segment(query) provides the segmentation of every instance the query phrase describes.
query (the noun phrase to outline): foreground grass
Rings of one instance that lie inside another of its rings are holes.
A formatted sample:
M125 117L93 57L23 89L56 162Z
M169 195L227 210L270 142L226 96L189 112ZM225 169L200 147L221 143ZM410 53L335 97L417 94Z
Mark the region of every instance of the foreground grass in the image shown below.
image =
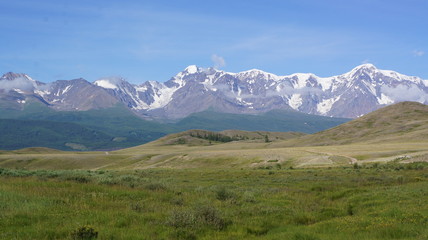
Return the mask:
M0 239L72 239L71 233L80 227L88 225L97 231L99 239L356 239L428 239L428 205L425 200L428 195L428 163L412 163L407 164L380 164L326 169L284 169L274 168L262 170L147 170L125 171L37 171L0 169Z

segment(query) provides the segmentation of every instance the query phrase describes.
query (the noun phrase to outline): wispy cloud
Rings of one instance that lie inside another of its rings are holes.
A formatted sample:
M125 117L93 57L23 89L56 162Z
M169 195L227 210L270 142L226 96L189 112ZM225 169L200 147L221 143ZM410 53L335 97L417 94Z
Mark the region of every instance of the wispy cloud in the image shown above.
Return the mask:
M263 27L257 31L257 35L240 37L236 39L235 44L231 44L228 49L229 51L242 52L256 54L258 57L277 60L278 58L282 59L286 58L291 59L311 57L321 57L340 56L344 54L348 54L359 53L366 50L362 49L358 42L369 42L356 34L345 30L341 31L321 29L308 27L303 27L299 28L287 26L284 27L278 26ZM364 48L371 48L370 44L365 44Z
M212 62L213 60L214 68L219 69L227 65L226 64L226 63L223 57L216 55L218 54L213 54L211 57Z
M414 50L413 53L413 55L417 57L421 57L421 56L425 55L425 52L421 50Z
M14 89L19 89L24 91L28 91L34 88L34 87L33 83L26 79L21 77L8 81L10 80L1 80L0 83L0 89L3 89L7 92Z
M398 85L395 87L382 86L382 91L391 98L396 101L415 101L419 102L424 103L428 102L428 94L416 86L414 85L407 86L405 85Z

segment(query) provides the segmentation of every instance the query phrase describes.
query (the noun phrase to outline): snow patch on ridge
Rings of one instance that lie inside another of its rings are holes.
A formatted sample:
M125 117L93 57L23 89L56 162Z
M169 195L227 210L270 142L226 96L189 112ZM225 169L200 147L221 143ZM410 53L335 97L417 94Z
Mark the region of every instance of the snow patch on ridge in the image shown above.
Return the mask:
M313 74L307 73L298 73L287 76L291 78L295 81L291 81L293 82L293 87L296 89L300 89L306 87L306 85L309 79L310 78L314 75Z
M69 85L62 91L62 95L69 91L70 90L72 86L70 85Z
M391 98L387 96L383 93L382 92L380 99L378 96L377 99L378 103L381 104L390 104L395 102L391 99Z
M157 89L157 90L154 96L153 95L154 102L148 106L150 110L152 109L161 108L167 105L172 99L172 97L175 92L178 88L167 88L166 86L163 88Z
M332 86L334 78L330 78L332 77L328 78L320 78L316 79L319 81L317 81L321 86L322 90L325 91L329 90Z
M303 103L302 99L301 94L293 94L289 100L289 106L294 109L297 110L298 110L298 109L302 104Z
M317 104L317 111L321 114L325 115L326 113L330 111L334 103L338 101L340 98L340 96L337 97L328 99L326 99Z

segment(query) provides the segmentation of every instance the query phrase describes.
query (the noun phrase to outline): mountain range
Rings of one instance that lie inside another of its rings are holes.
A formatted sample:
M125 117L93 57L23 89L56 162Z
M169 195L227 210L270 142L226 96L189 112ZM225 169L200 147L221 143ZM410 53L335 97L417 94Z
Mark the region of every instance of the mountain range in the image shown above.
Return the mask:
M26 74L6 73L0 79L0 108L22 109L27 101L37 101L55 110L62 111L82 111L114 107L118 104L122 104L142 118L169 121L176 121L195 113L208 111L237 114L260 114L275 110L292 110L304 113L333 117L356 118L387 105L403 101L416 101L428 105L428 80L424 80L418 77L408 76L393 71L377 69L373 64L363 64L346 73L330 77L319 77L310 73L298 73L285 76L280 76L255 69L237 73L232 73L210 68L203 68L192 65L165 82L148 81L141 84L132 84L121 78L103 78L92 83L83 79L63 80L47 83L36 81Z

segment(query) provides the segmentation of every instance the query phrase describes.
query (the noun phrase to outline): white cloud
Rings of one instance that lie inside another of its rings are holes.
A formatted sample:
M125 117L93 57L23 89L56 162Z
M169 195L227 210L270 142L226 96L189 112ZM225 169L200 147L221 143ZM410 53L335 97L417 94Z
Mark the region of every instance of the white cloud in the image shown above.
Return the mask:
M413 53L414 56L419 57L425 55L425 52L421 50L414 50Z
M117 85L123 82L124 80L123 78L116 76L111 76L107 77L104 77L98 80L106 80L111 83Z
M225 66L226 64L226 63L223 57L216 55L218 54L213 54L211 57L212 62L213 60L214 68L219 69Z
M14 89L19 89L25 91L31 91L34 87L33 83L28 80L28 79L21 77L11 80L1 80L0 83L0 89L4 89L7 92Z
M402 84L395 87L382 86L382 92L392 99L396 102L403 101L416 101L422 103L427 103L428 101L428 93L425 92L416 86L414 85L407 86Z
M283 84L281 86L280 84L279 90L273 91L269 91L267 94L271 96L290 95L294 94L311 95L318 95L322 93L322 90L318 88L314 87L307 87L299 88L297 89L287 85Z

